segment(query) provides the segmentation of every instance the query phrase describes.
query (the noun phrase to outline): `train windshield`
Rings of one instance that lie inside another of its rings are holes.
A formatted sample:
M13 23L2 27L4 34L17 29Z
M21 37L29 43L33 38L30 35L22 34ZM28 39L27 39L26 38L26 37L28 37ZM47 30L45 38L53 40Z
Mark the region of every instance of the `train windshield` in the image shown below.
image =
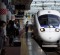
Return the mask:
M59 26L59 17L55 15L49 14L45 15L43 15L38 17L39 22L41 26L45 26L50 25L55 26Z

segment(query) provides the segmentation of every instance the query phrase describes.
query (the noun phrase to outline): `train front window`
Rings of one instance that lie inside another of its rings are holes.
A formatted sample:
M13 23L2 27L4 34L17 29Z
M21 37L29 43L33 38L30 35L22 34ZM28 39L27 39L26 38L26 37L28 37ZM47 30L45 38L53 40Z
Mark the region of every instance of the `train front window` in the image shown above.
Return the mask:
M38 19L40 24L43 25L48 25L48 16L46 15L41 15L43 16L39 16Z
M58 26L59 24L59 17L55 15L50 14L46 14L46 15L39 16L38 19L41 26L44 26L42 25L47 26L47 25Z
M55 15L48 15L48 24L52 25L53 26L59 26L59 17Z

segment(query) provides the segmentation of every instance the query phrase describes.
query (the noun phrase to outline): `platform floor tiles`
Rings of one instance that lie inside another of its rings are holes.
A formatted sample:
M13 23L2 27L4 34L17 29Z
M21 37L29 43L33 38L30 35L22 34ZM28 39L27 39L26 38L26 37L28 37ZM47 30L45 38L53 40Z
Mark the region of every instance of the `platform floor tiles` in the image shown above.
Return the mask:
M6 47L5 51L5 55L20 55L20 47Z
M32 39L31 36L31 34L27 36L30 36L29 38L25 38L25 36L24 32L20 38L21 46L17 47L13 47L15 46L11 47L7 46L5 49L5 55L45 55L44 51L40 48L40 46L35 42L36 41Z
M29 55L28 52L28 46L26 44L26 37L25 39L24 34L22 34L20 39L21 45L22 46L16 47L12 46L12 47L7 46L6 48L5 46L5 55Z

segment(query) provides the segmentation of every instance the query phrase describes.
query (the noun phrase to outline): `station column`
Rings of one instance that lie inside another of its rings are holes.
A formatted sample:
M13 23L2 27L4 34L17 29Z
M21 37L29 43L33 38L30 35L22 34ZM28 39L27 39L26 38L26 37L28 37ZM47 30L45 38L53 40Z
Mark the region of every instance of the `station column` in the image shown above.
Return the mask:
M2 2L0 2L0 19L6 22L7 16L6 18L7 13L7 9L5 4Z
M2 2L0 2L0 20L5 21L6 23L7 15L7 10L6 5ZM4 34L6 37L6 25L4 28Z

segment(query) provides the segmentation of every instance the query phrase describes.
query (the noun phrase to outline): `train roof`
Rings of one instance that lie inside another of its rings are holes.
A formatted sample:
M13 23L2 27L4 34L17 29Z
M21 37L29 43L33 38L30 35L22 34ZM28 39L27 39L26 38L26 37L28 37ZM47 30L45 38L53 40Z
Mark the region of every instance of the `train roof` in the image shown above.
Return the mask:
M38 16L47 14L51 14L56 15L60 17L60 13L58 11L54 10L43 10L38 12Z

